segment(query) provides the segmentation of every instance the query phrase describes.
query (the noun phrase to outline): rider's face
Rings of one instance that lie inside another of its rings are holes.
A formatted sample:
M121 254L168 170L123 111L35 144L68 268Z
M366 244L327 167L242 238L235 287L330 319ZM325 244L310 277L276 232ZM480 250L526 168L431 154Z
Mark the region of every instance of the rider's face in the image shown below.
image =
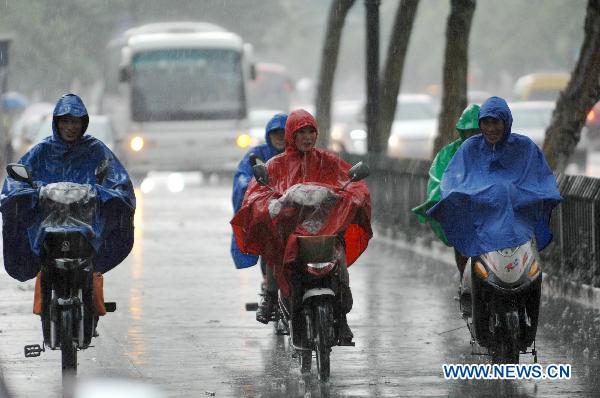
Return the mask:
M301 152L306 152L311 150L315 146L317 137L317 133L316 129L312 126L305 126L295 132L294 141L295 147Z
M479 125L485 139L489 144L493 145L501 141L504 135L504 124L502 120L490 117L486 117L480 120Z
M269 135L270 141L272 146L279 151L283 150L285 146L285 136L284 129L275 129L277 130L272 130Z
M62 139L68 142L73 142L77 140L81 135L83 128L83 122L82 118L75 117L67 115L66 116L62 116L57 119L57 125L59 133Z

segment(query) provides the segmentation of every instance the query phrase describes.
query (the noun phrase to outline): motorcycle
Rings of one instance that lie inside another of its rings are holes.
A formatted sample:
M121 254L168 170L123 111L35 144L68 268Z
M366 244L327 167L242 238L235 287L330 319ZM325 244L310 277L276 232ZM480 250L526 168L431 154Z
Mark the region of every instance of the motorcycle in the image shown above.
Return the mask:
M39 189L39 208L43 219L38 234L42 241L40 278L42 305L41 318L43 337L42 345L36 344L24 346L25 357L39 357L46 347L52 350L61 350L62 371L63 377L77 372L77 351L88 348L95 333L97 318L94 311L94 293L93 284L94 262L94 250L90 242L94 235L91 225L96 213L96 193L92 185L67 182L52 183L38 188L33 181L31 170L26 166L19 164L8 164L7 169L8 175L18 181L27 183L35 189ZM96 181L100 184L105 177L108 167L108 161L103 161L95 171ZM104 303L107 312L116 311L116 302Z
M459 304L474 342L487 349L487 354L491 356L492 363L519 363L519 354L531 353L537 364L537 352L535 345L540 303L542 275L538 251L533 239L519 246L486 253L468 260L463 276L461 300ZM533 344L533 349L527 353L527 349Z
M281 291L278 292L278 309L271 319L276 322L275 330L279 334L289 334L291 343L299 360L302 372L310 372L311 368L313 350L315 354L319 381L326 382L330 375L330 355L332 347L336 345L347 345L354 346L354 342L345 342L340 340L340 326L345 313L341 307L344 299L341 279L342 275L341 267L345 267L345 251L343 239L336 235L298 236L298 255L292 271L292 292L290 297L284 297ZM307 184L299 184L287 190L284 196L294 189L305 199L295 201L297 218L304 228L317 234L327 213L327 209L337 200L337 196L330 190L325 187ZM342 191L351 183L362 180L369 175L369 168L360 161L349 170L350 181L343 186ZM269 187L267 169L263 164L256 164L253 168L254 176L259 184Z

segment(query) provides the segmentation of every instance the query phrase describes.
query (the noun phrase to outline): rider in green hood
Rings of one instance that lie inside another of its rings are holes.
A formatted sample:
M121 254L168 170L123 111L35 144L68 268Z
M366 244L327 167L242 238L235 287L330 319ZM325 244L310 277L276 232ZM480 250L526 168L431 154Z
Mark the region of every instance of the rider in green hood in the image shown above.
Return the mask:
M450 245L442 228L438 222L430 217L426 214L427 210L440 201L441 197L440 185L443 174L453 156L464 141L474 135L480 133L478 122L479 105L471 104L465 109L456 125L456 130L459 134L460 138L442 148L438 153L432 163L429 173L429 178L427 190L427 198L425 202L412 209L421 223L429 223L435 234L448 246ZM459 261L460 254L456 252L457 265L461 274L464 268L463 261Z

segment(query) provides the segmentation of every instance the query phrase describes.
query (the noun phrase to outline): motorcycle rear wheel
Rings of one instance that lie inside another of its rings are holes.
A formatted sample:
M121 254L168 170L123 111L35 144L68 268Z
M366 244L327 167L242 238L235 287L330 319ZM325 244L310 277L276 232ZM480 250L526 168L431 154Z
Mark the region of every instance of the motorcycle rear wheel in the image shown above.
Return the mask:
M69 374L71 375L76 373L77 369L77 348L73 336L73 314L71 309L63 309L61 315L60 345L61 349L62 365L62 370L63 376Z

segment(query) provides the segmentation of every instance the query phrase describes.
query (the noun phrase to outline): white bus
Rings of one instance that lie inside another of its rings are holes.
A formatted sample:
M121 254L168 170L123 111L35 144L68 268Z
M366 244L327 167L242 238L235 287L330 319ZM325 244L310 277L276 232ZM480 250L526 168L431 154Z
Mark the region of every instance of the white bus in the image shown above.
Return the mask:
M201 171L205 172L234 170L250 143L247 115L246 83L255 74L249 59L250 46L244 43L240 37L218 26L206 23L177 22L150 24L131 29L109 44L101 108L102 112L112 115L118 136L118 151L130 173L139 178L151 171Z

